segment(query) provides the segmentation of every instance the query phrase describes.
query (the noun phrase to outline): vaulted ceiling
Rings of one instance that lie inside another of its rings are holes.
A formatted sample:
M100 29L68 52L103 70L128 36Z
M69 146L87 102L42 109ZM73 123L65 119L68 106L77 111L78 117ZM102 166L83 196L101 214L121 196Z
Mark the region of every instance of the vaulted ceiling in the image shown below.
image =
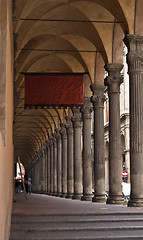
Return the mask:
M142 34L141 29L142 14L140 9L143 9L143 0L39 0L15 0L13 3L13 17L14 39L15 49L14 53L15 61L15 88L14 92L15 96L14 136L15 150L15 156L20 156L24 164L28 165L34 156L52 133L55 128L59 128L61 122L64 122L65 116L73 113L68 109L24 109L24 73L85 73L84 82L84 94L90 97L90 84L93 82L98 85L104 85L104 74L105 76L104 65L107 63L122 62L123 42L122 40L125 34Z

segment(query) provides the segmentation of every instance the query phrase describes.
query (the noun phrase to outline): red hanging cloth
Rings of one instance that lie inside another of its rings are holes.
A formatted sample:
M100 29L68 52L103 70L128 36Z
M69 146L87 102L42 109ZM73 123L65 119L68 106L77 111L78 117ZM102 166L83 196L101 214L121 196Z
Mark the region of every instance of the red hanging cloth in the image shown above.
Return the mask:
M83 74L52 74L44 75L26 74L25 77L25 107L40 107L38 106L45 107L43 106L49 107L53 107L82 106L83 104Z

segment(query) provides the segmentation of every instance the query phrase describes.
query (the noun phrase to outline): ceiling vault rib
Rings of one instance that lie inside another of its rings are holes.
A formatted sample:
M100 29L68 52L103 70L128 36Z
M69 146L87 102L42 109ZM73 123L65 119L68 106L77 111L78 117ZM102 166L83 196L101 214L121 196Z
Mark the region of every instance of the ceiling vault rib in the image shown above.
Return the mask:
M29 115L25 115L19 114L17 116L17 114L14 116L27 117L42 117L42 115L31 115L33 114ZM57 116L51 116L54 117L59 117ZM53 109L52 107L51 109ZM40 108L40 110L41 110L41 109ZM46 119L46 116L45 117ZM47 123L48 123L48 122L47 121Z
M117 21L101 20L80 20L76 19L78 20L71 19L73 20L69 19L49 19L33 18L20 18L21 21L35 21L50 22L71 22L72 24L72 22L76 23L74 22L79 23L77 22L82 23L82 22L85 23L110 23L108 24L113 23L123 23L123 21Z
M100 52L104 52L100 50L76 50L68 49L70 50L64 49L30 49L22 48L24 49L20 49L20 51L37 51L42 52L40 51L45 52L77 52L75 53L80 52L91 53L89 52L93 53Z

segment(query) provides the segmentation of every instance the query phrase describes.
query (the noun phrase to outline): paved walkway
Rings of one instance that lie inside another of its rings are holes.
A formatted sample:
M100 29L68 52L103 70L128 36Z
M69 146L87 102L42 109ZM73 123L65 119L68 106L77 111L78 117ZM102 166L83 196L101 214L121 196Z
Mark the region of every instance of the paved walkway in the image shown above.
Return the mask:
M76 200L67 199L44 195L34 194L28 195L28 200L25 200L24 194L16 194L16 202L13 203L13 209L11 231L11 235L10 240L55 240L53 239L61 240L65 240L79 239L81 240L90 239L143 239L143 208L132 208L124 206L87 202Z

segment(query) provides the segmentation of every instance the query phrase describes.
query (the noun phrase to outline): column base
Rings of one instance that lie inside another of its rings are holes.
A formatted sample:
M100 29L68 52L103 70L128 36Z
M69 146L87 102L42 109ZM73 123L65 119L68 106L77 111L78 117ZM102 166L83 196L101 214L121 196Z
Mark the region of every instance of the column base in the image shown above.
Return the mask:
M40 192L39 190L39 194L45 194L45 192L41 190Z
M128 202L128 206L131 207L143 207L143 198L137 198L135 199L130 199Z
M106 198L105 195L98 195L100 196L95 196L92 198L92 202L94 202L105 203L106 202Z
M61 193L57 193L56 196L57 197L61 197Z
M87 194L86 196L86 194L82 196L81 199L83 201L92 201L92 194Z
M107 202L105 203L110 204L116 204L123 205L124 203L124 198L121 197L123 196L111 196L113 197L108 197L107 200Z
M57 193L52 193L52 196L57 196Z
M50 196L51 196L54 194L52 193L47 194Z
M60 196L60 198L65 198L67 195L67 193L62 193Z
M74 194L68 194L64 197L67 198L68 198L72 199L73 195Z
M81 200L81 194L74 194L72 197L73 200Z

